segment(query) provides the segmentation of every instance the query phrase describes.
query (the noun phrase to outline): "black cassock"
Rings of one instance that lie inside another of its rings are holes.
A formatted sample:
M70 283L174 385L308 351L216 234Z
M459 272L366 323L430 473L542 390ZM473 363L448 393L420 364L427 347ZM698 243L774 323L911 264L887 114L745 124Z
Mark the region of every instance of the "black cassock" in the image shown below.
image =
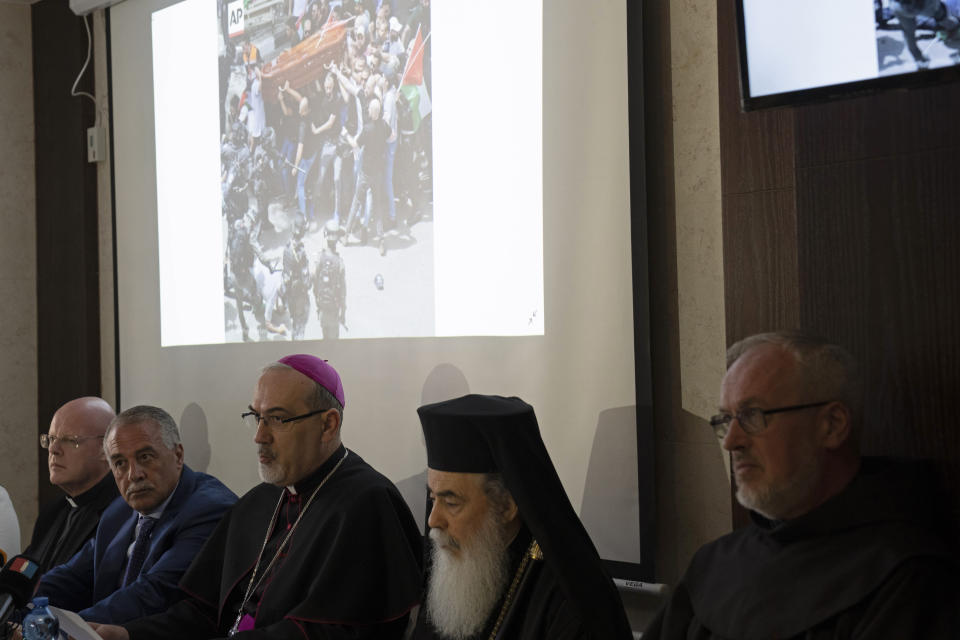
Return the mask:
M98 483L84 493L72 498L62 497L47 503L42 507L36 522L30 544L22 553L37 562L43 572L68 561L79 551L88 540L94 537L102 513L111 502L119 495L113 475L108 472Z
M958 566L934 532L934 511L943 508L925 470L917 464L878 459L864 459L861 471L844 491L808 513L790 521L772 522L751 511L753 523L702 547L695 555L685 575L665 607L643 635L644 639L678 639L687 640L772 638L818 640L860 638L922 639L957 638L958 591L955 585Z
M524 527L510 549L514 566L518 566L532 536L542 550L543 560L534 562L528 579L518 585L517 595L505 611L502 625L495 636L498 640L573 639L630 640L632 635L622 602L613 582L604 569L598 553L571 504L543 442L533 408L519 398L471 394L463 397L423 406L417 409L424 431L429 469L457 473L498 473L515 501ZM418 627L420 638L438 637L421 614ZM480 638L489 638L500 612L496 606Z
M587 640L593 638L585 627L578 609L564 593L551 563L544 560L534 561L529 568L529 576L519 583L519 588L511 603L503 613L503 621L497 633L496 638L515 640ZM517 537L511 544L508 552L511 558L511 581L516 572L532 538L528 529L523 527ZM440 640L444 637L435 630L428 620L425 605L420 612L413 640ZM486 640L490 638L502 609L506 593L492 610L482 631L471 638L471 640Z
M418 604L421 584L421 536L405 502L393 485L352 451L319 491L272 569L265 570L312 493L346 453L343 446L312 475L296 485L296 494L264 482L245 494L224 517L179 584L189 596L166 612L124 625L133 640L157 638L225 638L235 621L272 515L283 495L281 507L262 557L246 612L255 618L254 629L237 633L236 638L401 638L411 609Z

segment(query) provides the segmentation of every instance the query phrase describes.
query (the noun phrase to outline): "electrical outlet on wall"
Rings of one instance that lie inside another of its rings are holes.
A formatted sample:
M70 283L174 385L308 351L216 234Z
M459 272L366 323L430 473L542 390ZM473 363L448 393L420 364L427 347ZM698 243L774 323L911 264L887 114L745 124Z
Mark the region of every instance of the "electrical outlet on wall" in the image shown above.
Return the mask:
M95 126L87 129L87 150L88 162L94 163L103 161L106 157L106 128L102 126Z

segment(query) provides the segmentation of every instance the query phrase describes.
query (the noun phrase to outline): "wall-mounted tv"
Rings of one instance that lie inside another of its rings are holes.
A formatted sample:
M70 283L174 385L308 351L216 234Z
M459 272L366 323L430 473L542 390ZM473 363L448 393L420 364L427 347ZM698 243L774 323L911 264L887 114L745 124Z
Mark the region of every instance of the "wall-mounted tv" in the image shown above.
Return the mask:
M745 110L823 100L882 89L908 87L960 78L960 0L808 0L800 4L782 0L737 0L742 102Z

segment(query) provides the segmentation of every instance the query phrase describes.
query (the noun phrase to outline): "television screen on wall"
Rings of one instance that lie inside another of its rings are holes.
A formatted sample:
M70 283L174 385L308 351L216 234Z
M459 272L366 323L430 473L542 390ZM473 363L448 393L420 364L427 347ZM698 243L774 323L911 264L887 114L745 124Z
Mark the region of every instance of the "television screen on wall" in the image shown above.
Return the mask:
M908 87L960 78L960 0L809 0L803 3L789 3L782 0L737 0L742 99L744 109L751 109L823 100L883 89Z

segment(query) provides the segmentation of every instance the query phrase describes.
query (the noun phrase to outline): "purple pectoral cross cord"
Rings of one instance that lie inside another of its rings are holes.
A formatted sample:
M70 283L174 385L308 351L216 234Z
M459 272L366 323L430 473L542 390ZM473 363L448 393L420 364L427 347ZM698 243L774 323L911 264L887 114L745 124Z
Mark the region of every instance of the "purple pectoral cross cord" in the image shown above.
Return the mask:
M255 618L247 614L240 613L242 614L238 614L237 619L230 630L229 635L232 636L239 632L250 630L254 629L255 622Z

